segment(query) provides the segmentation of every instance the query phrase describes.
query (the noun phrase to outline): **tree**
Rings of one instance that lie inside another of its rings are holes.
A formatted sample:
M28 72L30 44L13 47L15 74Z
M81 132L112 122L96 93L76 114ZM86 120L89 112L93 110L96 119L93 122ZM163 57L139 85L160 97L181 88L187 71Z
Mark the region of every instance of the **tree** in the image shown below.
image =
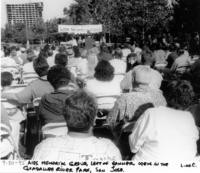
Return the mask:
M90 12L89 13L89 8L88 6L89 0L76 0L75 3L71 4L72 5L68 8L70 9L66 8L65 7L63 11L68 20L71 24L85 24L89 23L91 18L92 18Z
M34 35L34 39L37 40L45 40L47 36L47 32L46 25L42 18L39 18L31 27L31 31L32 31Z
M156 30L163 31L167 28L170 17L172 14L173 10L168 8L167 6L166 0L106 0L76 0L76 4L73 4L68 10L64 10L67 15L73 19L73 24L78 24L91 23L96 24L94 23L99 23L103 24L104 32L111 33L115 35L122 36L134 36L136 33L144 37L145 34L151 32L152 30Z
M174 21L173 26L174 32L177 32L177 34L180 30L182 32L184 31L186 33L199 32L200 35L200 1L198 0L180 0L178 5L174 6Z
M33 38L32 31L31 32L30 28L26 28L26 25L23 23L17 23L15 24L6 24L5 29L1 30L4 32L2 34L3 38L2 36L2 41L8 42L25 43L26 43L27 39L28 37L28 39L32 39Z

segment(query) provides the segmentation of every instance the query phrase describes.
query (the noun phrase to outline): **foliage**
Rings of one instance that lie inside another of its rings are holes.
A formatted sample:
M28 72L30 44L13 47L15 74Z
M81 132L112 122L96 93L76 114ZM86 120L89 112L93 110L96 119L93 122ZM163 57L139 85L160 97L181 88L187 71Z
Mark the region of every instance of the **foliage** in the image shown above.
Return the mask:
M41 40L43 40L47 37L46 26L45 22L41 19L41 18L37 20L31 27L31 31L32 31L34 35L34 39Z
M166 28L170 18L172 11L166 5L166 1L160 0L111 0L76 0L76 3L71 5L69 9L65 8L64 12L69 19L72 18L73 24L98 23L103 24L105 32L109 32L116 35L127 35L131 36L137 33L141 35L149 32L153 30L157 30L158 29L162 31Z
M58 19L54 18L56 19L52 19L45 22L41 19L38 19L35 24L33 24L30 28L28 27L23 23L10 24L6 24L5 28L2 28L1 31L1 40L4 42L11 42L22 43L26 43L27 39L32 42L38 40L38 41L43 40L45 40L53 36L50 34L56 33L58 29Z
M33 38L33 34L31 30L28 28L26 28L25 24L21 23L17 23L12 25L10 24L6 24L5 29L2 29L2 41L8 42L25 43L27 39L28 36L28 39L32 39Z
M179 0L179 4L174 7L174 19L173 26L174 32L179 32L179 31L183 32L183 31L187 33L199 32L200 34L200 1L198 0Z

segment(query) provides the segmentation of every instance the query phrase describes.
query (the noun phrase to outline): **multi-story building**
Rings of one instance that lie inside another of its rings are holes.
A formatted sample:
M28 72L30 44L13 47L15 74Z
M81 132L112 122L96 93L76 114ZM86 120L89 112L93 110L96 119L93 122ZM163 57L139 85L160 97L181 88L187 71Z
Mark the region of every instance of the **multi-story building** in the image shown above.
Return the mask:
M34 2L32 1L28 2L28 0L26 3L14 4L6 4L7 16L8 22L12 24L17 23L24 23L28 26L30 27L32 25L39 19L37 18L41 18L44 16L42 15L43 9L43 2Z

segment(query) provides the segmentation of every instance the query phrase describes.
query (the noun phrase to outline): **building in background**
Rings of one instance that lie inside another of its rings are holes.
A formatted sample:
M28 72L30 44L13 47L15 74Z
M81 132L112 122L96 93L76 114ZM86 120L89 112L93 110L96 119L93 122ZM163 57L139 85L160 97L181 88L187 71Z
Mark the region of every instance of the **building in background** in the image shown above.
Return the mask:
M43 3L43 6L42 17L44 21L50 20L56 18L60 18L64 17L64 15L63 10L66 6L67 8L72 4L76 2L73 0L0 0L1 13L1 28L4 28L6 24L7 22L8 24L7 6L7 4L21 4L41 2Z
M8 23L12 24L17 23L24 23L28 26L30 27L31 26L40 18L43 18L43 2L39 2L29 1L31 2L21 3L18 4L16 3L11 4L13 3L6 4L6 8L7 16Z

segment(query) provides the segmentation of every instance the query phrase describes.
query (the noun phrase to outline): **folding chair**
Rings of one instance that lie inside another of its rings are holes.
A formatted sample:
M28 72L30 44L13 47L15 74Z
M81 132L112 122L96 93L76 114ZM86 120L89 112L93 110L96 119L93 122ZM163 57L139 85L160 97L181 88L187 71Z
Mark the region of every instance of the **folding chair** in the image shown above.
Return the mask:
M41 131L42 125L42 119L40 118L39 111L39 105L41 101L41 97L38 97L34 99L33 102L34 109L36 114L37 128L38 138L38 142L40 142L42 138L42 129Z
M184 65L186 66L181 66L177 68L176 68L175 72L179 75L183 75L182 74L189 71L191 66L189 65Z
M98 111L96 119L94 128L94 132L95 136L108 138L112 140L114 137L111 131L111 129L106 123L107 116L110 111L113 107L116 100L119 96L120 95L107 95L105 96L97 96Z

